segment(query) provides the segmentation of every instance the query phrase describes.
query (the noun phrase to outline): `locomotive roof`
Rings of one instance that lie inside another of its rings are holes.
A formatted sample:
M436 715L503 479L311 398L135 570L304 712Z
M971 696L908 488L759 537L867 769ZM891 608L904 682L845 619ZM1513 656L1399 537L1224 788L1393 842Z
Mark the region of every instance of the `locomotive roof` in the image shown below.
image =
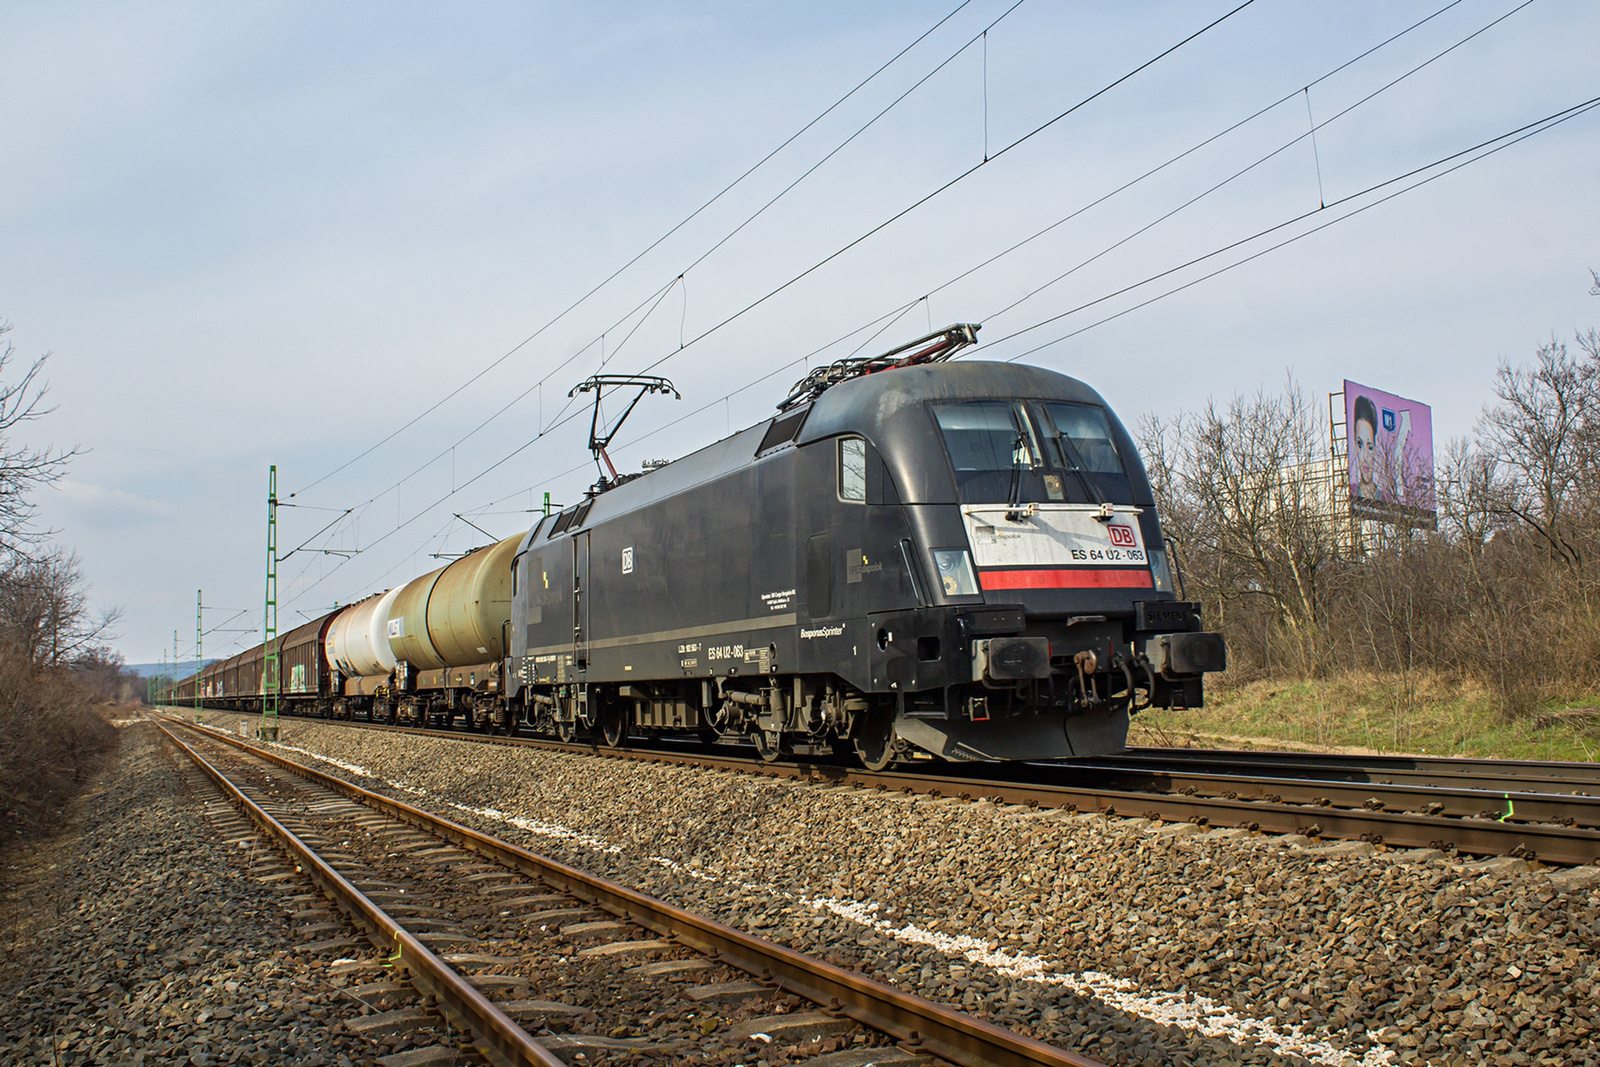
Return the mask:
M951 504L955 498L948 471L917 462L917 457L942 453L943 445L931 420L923 415L923 405L929 401L998 398L1049 398L1104 405L1101 395L1083 382L1063 374L1031 365L978 361L964 361L919 365L871 374L834 385L812 403L779 414L596 496L583 527L629 512L756 463L758 448L773 420L806 412L795 446L842 434L858 434L870 440L883 456L906 502ZM1115 432L1123 433L1114 413L1107 411ZM518 554L530 548L526 538Z
M801 444L843 433L861 433L882 448L887 442L878 440L873 431L891 431L898 414L908 408L916 410L929 401L999 398L1050 398L1104 405L1100 394L1079 380L1051 370L1023 364L979 361L963 361L920 365L877 373L832 386L815 402L796 443Z

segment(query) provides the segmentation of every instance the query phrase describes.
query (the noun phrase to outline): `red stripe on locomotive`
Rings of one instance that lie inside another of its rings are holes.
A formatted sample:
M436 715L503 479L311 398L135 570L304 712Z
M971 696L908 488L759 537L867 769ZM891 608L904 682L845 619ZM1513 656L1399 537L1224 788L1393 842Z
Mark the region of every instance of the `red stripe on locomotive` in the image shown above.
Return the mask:
M1048 569L986 569L979 572L980 585L986 591L1030 589L1131 588L1154 588L1151 573L1148 568L1052 568Z

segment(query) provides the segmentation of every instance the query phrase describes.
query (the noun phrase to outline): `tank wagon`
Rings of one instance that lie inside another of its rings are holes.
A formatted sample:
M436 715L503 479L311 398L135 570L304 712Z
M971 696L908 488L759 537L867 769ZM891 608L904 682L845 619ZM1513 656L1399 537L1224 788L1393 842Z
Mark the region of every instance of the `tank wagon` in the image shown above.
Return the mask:
M846 750L874 769L910 759L1009 760L1091 755L1123 749L1131 713L1144 706L1201 707L1204 674L1226 666L1221 635L1204 632L1199 605L1178 600L1148 478L1127 431L1095 390L1071 377L1027 365L908 360L815 374L774 417L653 471L600 482L581 503L542 518L533 529L291 631L282 641L285 709L329 716L519 730L619 744L631 734L748 738L763 756ZM210 666L198 678L204 701L229 707L260 707L261 648Z

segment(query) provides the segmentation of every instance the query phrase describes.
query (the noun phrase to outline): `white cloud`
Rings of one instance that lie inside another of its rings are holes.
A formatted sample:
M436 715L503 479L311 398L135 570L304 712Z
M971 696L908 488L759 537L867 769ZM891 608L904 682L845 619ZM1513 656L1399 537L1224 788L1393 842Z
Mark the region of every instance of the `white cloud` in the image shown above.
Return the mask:
M121 489L68 478L58 481L54 487L60 498L60 503L50 510L63 512L69 518L86 524L103 527L122 525L132 520L169 517L172 513L170 505L165 502L147 499Z

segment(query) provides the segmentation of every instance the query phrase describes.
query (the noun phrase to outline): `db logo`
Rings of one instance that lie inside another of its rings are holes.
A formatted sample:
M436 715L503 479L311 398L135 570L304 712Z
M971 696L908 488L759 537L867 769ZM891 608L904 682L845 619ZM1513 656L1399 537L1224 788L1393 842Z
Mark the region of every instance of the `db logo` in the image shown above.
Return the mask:
M1107 526L1112 546L1133 547L1137 544L1133 529L1129 526L1112 524Z

